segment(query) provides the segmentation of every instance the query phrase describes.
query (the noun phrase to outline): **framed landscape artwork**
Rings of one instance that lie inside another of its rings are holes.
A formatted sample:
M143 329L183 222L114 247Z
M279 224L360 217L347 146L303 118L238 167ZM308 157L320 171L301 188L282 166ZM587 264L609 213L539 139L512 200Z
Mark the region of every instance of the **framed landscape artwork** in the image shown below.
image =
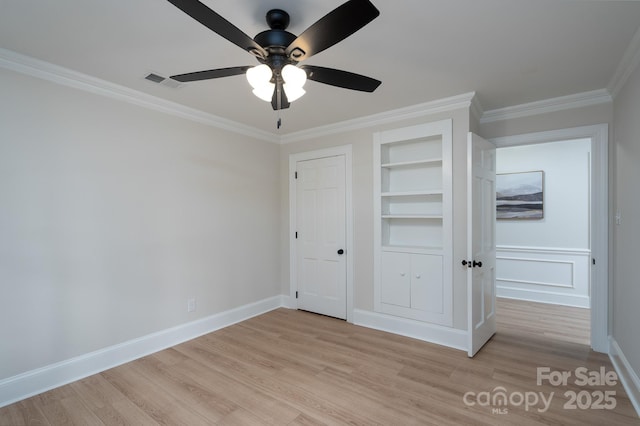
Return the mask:
M496 174L496 219L542 219L544 216L543 196L544 186L543 171L532 171L528 172Z

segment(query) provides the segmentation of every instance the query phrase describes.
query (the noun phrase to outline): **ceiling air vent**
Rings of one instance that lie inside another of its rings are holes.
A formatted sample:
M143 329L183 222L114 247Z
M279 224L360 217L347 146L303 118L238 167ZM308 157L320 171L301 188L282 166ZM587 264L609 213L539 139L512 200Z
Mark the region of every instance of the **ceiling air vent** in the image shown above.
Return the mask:
M178 81L172 80L174 79L164 77L155 73L151 72L143 78L157 84L159 84L171 88L178 88L182 85Z
M161 76L154 73L150 73L144 78L155 83L160 83L166 79L166 78Z

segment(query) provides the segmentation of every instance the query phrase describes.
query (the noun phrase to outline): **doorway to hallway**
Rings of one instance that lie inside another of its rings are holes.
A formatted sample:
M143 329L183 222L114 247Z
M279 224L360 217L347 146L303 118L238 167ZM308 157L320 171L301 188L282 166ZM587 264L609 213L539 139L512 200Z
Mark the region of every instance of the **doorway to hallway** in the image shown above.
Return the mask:
M498 173L525 171L524 168L544 171L544 215L542 220L516 220L497 223L497 269L498 296L584 309L573 313L579 318L579 311L588 316L590 326L589 341L594 350L608 352L607 327L608 288L607 273L608 258L607 243L608 204L607 191L607 124L494 139L498 149ZM526 162L536 157L541 158L540 167ZM516 155L520 155L526 159L518 163Z

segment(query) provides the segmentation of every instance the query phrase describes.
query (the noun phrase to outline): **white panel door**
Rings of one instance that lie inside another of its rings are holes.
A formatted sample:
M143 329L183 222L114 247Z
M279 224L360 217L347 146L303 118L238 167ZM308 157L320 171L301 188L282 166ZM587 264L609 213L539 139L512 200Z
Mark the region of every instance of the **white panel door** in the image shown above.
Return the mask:
M346 218L345 195L346 180L345 169L345 156L338 156L297 162L296 197L296 214L297 236L296 243L298 299L298 308L346 320Z
M468 354L471 358L496 333L496 319L495 260L496 256L495 237L496 206L495 199L495 180L496 150L493 144L470 132L468 138L468 182L467 186L468 194L468 249L466 263L468 270Z

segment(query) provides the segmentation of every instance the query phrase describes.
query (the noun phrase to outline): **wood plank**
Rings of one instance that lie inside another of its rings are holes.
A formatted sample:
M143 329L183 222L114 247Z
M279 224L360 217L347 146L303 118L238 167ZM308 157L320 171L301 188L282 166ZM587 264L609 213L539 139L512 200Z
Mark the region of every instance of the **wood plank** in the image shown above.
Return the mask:
M555 424L570 425L640 425L640 421L620 383L613 386L579 386L571 380L565 386L537 385L537 367L548 367L553 371L573 371L580 366L592 371L613 370L607 355L592 352L588 346L589 314L582 309L500 299L498 303L498 332L472 360L464 352L349 324L343 321L300 311L279 309L132 362L0 409L0 425L101 424L168 424L353 425L426 424L523 425ZM490 392L502 387L509 393L541 392L546 395L554 394L549 410L542 412L536 407L509 406L507 414L499 414L487 406L465 404L463 397L468 393ZM596 392L605 390L614 391L616 406L613 410L566 409L565 392Z

